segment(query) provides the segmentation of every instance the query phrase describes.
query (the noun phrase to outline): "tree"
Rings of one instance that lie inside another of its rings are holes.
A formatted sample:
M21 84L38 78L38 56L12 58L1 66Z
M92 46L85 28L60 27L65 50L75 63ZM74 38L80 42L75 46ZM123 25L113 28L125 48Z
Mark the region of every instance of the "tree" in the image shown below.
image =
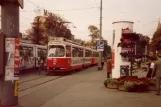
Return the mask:
M112 54L111 51L111 46L108 45L107 40L104 40L104 46L103 57L106 58L110 58Z
M161 49L161 27L158 27L158 28L153 35L152 42L153 47L156 47L156 50L160 51Z
M90 33L90 35L89 35L91 38L91 43L92 47L96 47L96 41L99 37L100 33L99 35L99 29L94 25L90 25L88 28L88 29Z
M68 39L72 39L74 38L74 34L73 36L70 29L68 29L68 23L72 23L65 20L60 16L56 14L48 14L45 16L39 16L35 17L34 22L32 24L32 28L27 30L26 32L28 36L29 39L31 39L36 42L37 40L38 42L36 43L41 44L47 44L48 40L52 37L63 37Z

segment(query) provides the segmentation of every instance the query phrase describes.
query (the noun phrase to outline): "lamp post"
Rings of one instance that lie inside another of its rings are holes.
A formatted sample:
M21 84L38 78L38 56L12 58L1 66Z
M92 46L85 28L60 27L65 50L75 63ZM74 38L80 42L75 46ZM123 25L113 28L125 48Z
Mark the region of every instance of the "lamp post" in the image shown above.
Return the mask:
M100 32L99 41L101 41L102 37L102 0L100 2ZM99 51L99 57L98 70L102 70L101 64L102 60L103 52L101 51Z

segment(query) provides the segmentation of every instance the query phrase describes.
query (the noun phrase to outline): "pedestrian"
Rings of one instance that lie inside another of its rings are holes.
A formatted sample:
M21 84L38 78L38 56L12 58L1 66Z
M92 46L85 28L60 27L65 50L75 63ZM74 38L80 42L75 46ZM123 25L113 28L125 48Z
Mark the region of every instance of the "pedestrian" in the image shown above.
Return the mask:
M110 78L110 75L112 71L112 63L111 58L108 58L106 62L107 75L107 78Z
M101 64L103 70L104 64L104 59L102 59Z
M159 59L155 62L152 74L152 78L156 77L156 95L160 95L160 88L161 74L161 54L158 54L157 58Z
M149 67L148 72L146 76L147 78L151 78L152 72L154 67L155 59L151 60L151 61L148 65Z

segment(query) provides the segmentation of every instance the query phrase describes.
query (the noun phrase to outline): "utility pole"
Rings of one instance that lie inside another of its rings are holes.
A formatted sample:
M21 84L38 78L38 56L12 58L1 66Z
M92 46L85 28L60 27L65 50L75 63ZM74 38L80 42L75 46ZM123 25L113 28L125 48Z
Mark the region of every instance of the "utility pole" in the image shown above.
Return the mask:
M39 44L40 38L39 32L40 26L40 17L38 16L37 20L36 24L37 22L37 29L36 27L37 31L36 33L37 33L36 43Z
M0 76L0 106L8 107L18 105L18 93L17 95L18 89L18 83L16 78L14 78L15 74L19 73L18 72L17 68L17 63L15 63L15 59L16 58L18 57L19 53L15 53L20 51L19 50L18 48L16 51L16 48L12 49L13 48L9 48L14 51L12 57L10 57L11 53L9 52L8 51L6 47L12 44L7 44L7 45L3 47L5 55L1 54L0 55L3 55L4 59L3 61L0 61L1 62L0 65L4 68L2 73L3 73L1 78ZM4 36L4 42L7 43L9 43L5 41L10 40L18 40L19 32L19 7L20 5L22 9L23 7L23 0L0 0L1 10L1 26L2 32ZM12 62L7 60L12 58L14 59L13 63L13 65L12 64L9 65L8 63ZM19 47L15 42L12 41L12 43L14 43L15 47ZM11 71L5 70L10 67L12 68L12 70ZM11 76L11 77L6 79L6 76ZM11 75L9 74L12 73L14 74ZM16 59L16 60L20 60L18 59ZM12 65L12 67L10 66L11 65ZM12 76L12 75L13 75L13 79ZM0 36L2 36L1 34ZM14 58L13 57L14 54ZM2 60L1 58L0 60ZM15 66L16 64L16 68Z
M99 39L101 42L102 36L102 3L103 5L102 0L100 2L100 35ZM102 69L101 65L103 53L102 51L99 51L99 57L98 70L102 70L101 67Z

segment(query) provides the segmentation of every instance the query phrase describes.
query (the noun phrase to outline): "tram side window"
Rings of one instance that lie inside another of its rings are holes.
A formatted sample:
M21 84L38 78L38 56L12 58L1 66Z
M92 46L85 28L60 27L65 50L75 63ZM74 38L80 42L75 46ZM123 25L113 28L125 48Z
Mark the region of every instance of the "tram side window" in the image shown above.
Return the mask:
M97 57L99 57L99 53L97 51L96 56Z
M89 57L92 57L92 51L89 51Z
M71 46L66 46L66 57L71 57Z
M24 53L23 46L20 46L20 57L23 57L24 55Z
M99 56L98 52L94 52L93 55L93 57L98 57Z
M33 47L28 47L28 51L29 57L33 57L34 56L33 53Z
M79 57L83 57L83 49L79 49L79 54L80 52Z
M89 51L90 50L85 50L85 57L89 57L90 56Z
M72 50L72 57L83 57L83 49L75 47L73 47Z
M43 49L39 48L38 49L38 57L44 57L45 55Z
M29 57L29 53L28 48L29 47L23 46L24 57L27 58Z

